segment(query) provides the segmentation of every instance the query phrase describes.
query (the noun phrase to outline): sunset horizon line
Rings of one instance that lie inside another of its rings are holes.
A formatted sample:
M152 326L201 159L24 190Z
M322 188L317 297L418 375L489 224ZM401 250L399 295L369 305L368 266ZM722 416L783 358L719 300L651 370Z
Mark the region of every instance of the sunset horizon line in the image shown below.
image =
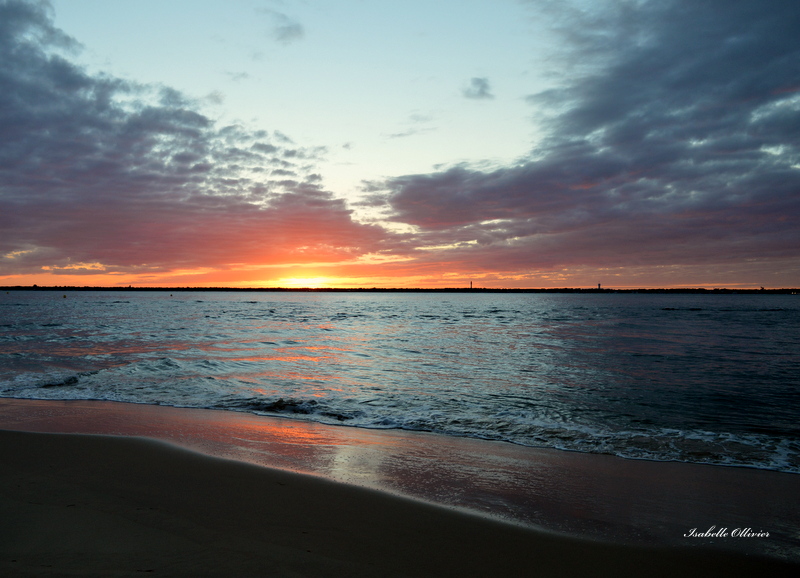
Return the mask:
M183 286L179 287L159 286L42 286L28 285L0 286L0 291L66 291L70 292L83 291L123 291L146 292L172 291L177 292L419 292L442 293L448 292L469 293L580 293L681 293L689 294L693 293L760 294L800 294L800 288L782 287L750 287L746 288L726 287L604 287L600 285L593 287L464 287L457 286L445 287L257 287Z

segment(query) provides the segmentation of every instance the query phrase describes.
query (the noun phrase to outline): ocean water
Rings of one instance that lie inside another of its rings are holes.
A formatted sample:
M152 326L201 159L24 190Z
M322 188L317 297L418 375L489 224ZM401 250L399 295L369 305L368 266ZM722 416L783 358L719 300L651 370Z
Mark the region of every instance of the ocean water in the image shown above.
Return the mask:
M61 292L47 291L12 291L0 294L0 397L61 400L91 399L248 412L352 427L414 430L630 458L741 466L800 473L800 297L791 295L392 293Z

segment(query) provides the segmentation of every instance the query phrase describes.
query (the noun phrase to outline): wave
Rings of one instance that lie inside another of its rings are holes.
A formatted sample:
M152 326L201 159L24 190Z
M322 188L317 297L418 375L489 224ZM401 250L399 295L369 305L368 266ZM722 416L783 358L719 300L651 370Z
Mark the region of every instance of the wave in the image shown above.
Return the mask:
M699 429L677 429L643 425L637 428L613 428L567 419L535 417L531 412L511 410L493 413L474 409L465 399L433 402L420 395L416 398L331 396L315 397L254 394L253 389L243 382L236 384L209 376L186 378L187 362L167 358L161 358L99 371L20 375L0 386L0 396L52 400L98 400L244 412L260 415L371 429L398 429L505 442L526 446L611 455L629 459L684 462L765 469L800 474L800 442L762 433L711 432ZM502 400L505 407L521 406L519 399ZM133 379L129 384L122 378L127 375ZM214 367L204 363L206 371Z
M709 296L363 295L273 295L253 303L255 296L208 292L183 299L166 298L168 294L89 294L61 302L33 292L14 296L13 301L26 307L6 306L0 312L0 396L58 400L88 399L235 411L351 427L414 430L573 451L610 454L628 458L733 465L800 473L800 417L795 400L800 389L798 363L792 354L800 345L800 305L793 296Z

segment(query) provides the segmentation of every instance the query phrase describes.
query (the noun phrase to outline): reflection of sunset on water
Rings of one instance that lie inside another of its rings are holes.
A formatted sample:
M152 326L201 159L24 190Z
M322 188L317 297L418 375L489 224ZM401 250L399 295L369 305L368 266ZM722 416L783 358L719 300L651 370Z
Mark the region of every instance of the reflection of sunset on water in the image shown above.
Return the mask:
M79 292L55 300L50 292L29 291L6 297L7 311L18 309L27 322L10 326L11 366L0 367L0 381L6 374L5 396L38 399L103 399L149 404L230 410L364 428L416 430L588 452L608 452L623 456L712 463L737 463L789 470L798 467L796 448L780 429L794 427L792 408L782 404L755 407L745 416L737 415L734 403L721 406L703 392L736 396L758 383L783 391L791 383L771 377L794 374L792 360L781 353L796 328L793 296L589 295L528 294L246 293L200 292L190 294ZM742 363L757 369L768 357L774 365L769 372L742 373Z
M796 526L778 526L788 496L796 495L793 476L748 469L727 468L723 471L691 464L622 460L614 457L520 447L515 445L413 432L364 430L227 412L87 401L55 402L7 399L0 402L0 428L22 431L108 434L151 437L218 457L319 476L337 481L395 493L549 529L597 539L646 544L679 545L686 519L662 503L680 503L701 519L725 519L727 523L744 527L769 519L777 541L796 532ZM761 544L754 542L737 548L757 548ZM750 496L748 501L736 500L741 492ZM720 475L728 481L720 485Z
M296 354L294 355L286 355L240 358L233 359L233 361L251 361L255 362L268 361L285 361L289 362L304 361L310 361L317 362L335 358L332 356L326 356L306 355Z

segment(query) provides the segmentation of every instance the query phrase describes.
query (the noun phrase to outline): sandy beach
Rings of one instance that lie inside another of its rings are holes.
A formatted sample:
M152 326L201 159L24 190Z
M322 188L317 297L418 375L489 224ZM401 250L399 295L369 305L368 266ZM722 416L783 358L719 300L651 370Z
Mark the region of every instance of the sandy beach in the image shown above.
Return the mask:
M27 433L0 431L0 459L4 465L0 479L0 509L3 521L0 531L0 573L9 576L387 576L589 576L593 575L702 576L788 575L792 568L781 562L717 552L613 546L544 533L366 489L195 453L155 440L92 435Z
M796 517L797 476L753 470L648 462L445 437L415 432L375 431L228 412L88 401L58 402L4 399L0 403L0 576L443 576L696 576L795 575L798 569L792 520ZM700 527L716 522L763 525L773 533L770 540L680 538L690 522Z

